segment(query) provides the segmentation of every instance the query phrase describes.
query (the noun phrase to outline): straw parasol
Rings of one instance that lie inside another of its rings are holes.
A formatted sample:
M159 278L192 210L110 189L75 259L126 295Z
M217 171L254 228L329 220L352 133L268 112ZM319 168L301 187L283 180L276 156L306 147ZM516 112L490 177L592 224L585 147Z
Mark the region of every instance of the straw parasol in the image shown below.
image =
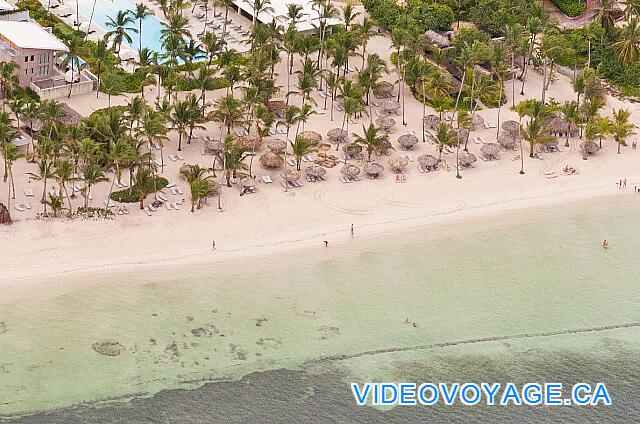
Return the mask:
M82 122L83 118L77 111L65 103L60 103L61 115L58 121L64 124L72 126L76 126ZM38 132L42 130L44 123L42 119L38 118L34 118L32 121L32 127L34 131ZM28 123L30 119L22 115L21 119L24 123Z
M507 131L509 133L515 137L518 137L520 128L520 124L516 121L512 120L508 120L503 122L501 126L503 130Z
M395 126L396 122L393 118L387 117L380 117L376 119L375 123L383 129L383 130L388 131L391 127Z
M460 143L465 143L468 139L470 133L469 129L465 128L459 128L455 130Z
M342 142L346 142L348 135L347 131L344 130L340 128L335 128L328 131L327 135L330 141L335 144L335 143Z
M422 165L425 169L426 170L430 170L435 169L438 163L438 159L434 156L427 154L425 154L418 157L417 160L421 166Z
M286 105L285 101L281 100L271 100L267 102L267 107L270 113L276 113L284 111Z
M236 137L236 143L240 146L249 151L257 150L261 147L262 141L259 137L249 136Z
M476 162L477 160L476 156L472 153L463 151L459 153L458 158L459 164L464 168L472 166L472 164Z
M586 141L580 144L580 149L583 153L583 158L587 155L595 155L600 149L599 145L592 141Z
M475 129L479 126L483 125L484 121L483 117L477 114L473 114L472 116L472 120L473 128Z
M401 173L402 173L405 168L407 167L409 162L407 158L403 157L391 157L388 162L391 168L396 174Z
M359 167L355 165L351 164L346 164L341 168L340 172L344 175L350 179L352 179L356 177L361 171Z
M551 119L550 119L547 125L550 129L550 133L555 134L559 136L566 136L567 134L571 136L575 136L577 134L578 130L577 126L574 123L566 121L567 120L557 116Z
M426 127L430 129L436 129L441 120L440 120L439 116L435 115L428 115L423 118L423 121Z
M301 178L301 174L299 171L291 169L286 170L288 171L282 173L281 176L284 180L289 181L296 181Z
M365 173L368 177L373 179L378 178L381 174L383 172L384 168L380 163L376 162L370 162L365 165L364 165L363 169Z
M515 146L516 142L516 140L514 136L509 133L505 133L507 134L502 134L498 137L497 142L499 144L504 148L507 149L511 149Z
M257 181L255 178L251 177L243 177L239 182L239 186L242 190L242 188L253 189L257 186Z
M321 166L316 164L311 164L313 165L309 165L305 170L305 173L309 176L315 179L320 179L326 175L326 169Z
M401 148L405 150L411 150L419 141L417 137L415 135L411 134L404 134L398 138L398 142Z
M267 141L267 147L270 151L278 153L280 153L284 151L286 147L286 141L285 141L281 139L272 139Z
M363 149L361 145L354 143L350 143L343 146L342 149L345 155L350 159L355 159L359 157Z
M262 165L266 168L270 168L273 169L281 167L283 164L283 158L278 154L270 151L262 155L259 160Z
M377 83L375 87L374 88L374 95L378 98L389 98L393 96L394 84L391 83L386 81L382 81L378 83Z
M223 151L223 143L220 141L206 141L204 144L204 149L205 153L214 155L218 155L222 153Z
M434 45L442 49L449 47L450 43L448 38L432 30L428 30L423 34L423 39L426 43Z
M316 146L320 144L322 141L322 137L320 133L313 131L303 131L298 134L298 138L303 138L309 141L312 145Z
M493 158L498 159L498 154L500 150L500 145L496 143L486 143L481 146L480 150L484 157L490 160Z
M394 100L390 99L387 99L382 102L380 106L383 111L389 112L393 112L397 110L401 107L400 103Z

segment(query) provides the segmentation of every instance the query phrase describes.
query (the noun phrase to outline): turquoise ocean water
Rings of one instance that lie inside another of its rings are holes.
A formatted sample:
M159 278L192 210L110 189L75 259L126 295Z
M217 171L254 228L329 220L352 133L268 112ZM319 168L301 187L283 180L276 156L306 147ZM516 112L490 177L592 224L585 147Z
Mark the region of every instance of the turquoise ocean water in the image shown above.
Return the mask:
M575 204L536 208L442 226L420 228L324 249L302 251L249 261L136 271L126 274L92 275L45 282L37 293L9 293L0 310L0 417L28 414L19 423L168 422L406 422L639 422L640 412L636 393L640 377L640 327L574 333L570 330L640 323L640 223L636 218L640 197L630 195ZM576 408L405 407L388 410L355 407L348 383L354 381L475 382L606 382L615 404L604 409ZM120 355L104 356L93 350L94 343L114 343ZM601 247L604 237L611 243L607 251Z

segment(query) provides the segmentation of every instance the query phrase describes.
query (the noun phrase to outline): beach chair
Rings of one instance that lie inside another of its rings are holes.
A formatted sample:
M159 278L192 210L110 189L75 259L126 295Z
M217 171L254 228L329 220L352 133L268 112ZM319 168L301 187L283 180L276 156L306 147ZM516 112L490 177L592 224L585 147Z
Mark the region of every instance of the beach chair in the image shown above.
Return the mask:
M178 187L176 187L176 190L179 195L183 195L183 191Z
M184 161L184 158L180 155L182 154L176 154L175 156L177 160Z
M155 161L154 159L154 163L158 166L161 167L165 166L165 163L162 161L158 159L156 159Z
M15 205L14 208L19 211L22 212L24 212L26 208L22 205Z
M169 184L165 187L169 188L172 188L176 186L176 184L174 183L170 183L172 184Z
M171 203L167 202L165 204L166 209L170 211L172 210Z
M274 183L269 175L265 175L261 177L262 181L267 184Z
M296 166L296 162L292 159L287 158L289 159L287 159L287 164L290 166L294 167Z
M173 160L171 161L176 162L177 160L177 158L173 155L169 155L170 160Z
M420 173L424 173L426 172L423 166L422 165L418 165L418 170Z

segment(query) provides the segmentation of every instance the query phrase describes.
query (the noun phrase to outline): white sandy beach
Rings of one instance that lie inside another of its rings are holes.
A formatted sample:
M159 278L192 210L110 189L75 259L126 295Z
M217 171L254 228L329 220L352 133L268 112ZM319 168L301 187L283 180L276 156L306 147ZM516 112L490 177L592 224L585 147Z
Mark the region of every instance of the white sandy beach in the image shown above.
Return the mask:
M339 166L327 171L327 182L309 183L285 193L280 183L279 171L267 171L260 166L256 157L252 166L257 175L272 175L275 184L259 184L257 193L240 197L237 186L222 189L223 212L219 212L214 198L207 207L192 213L188 209L189 190L186 182L178 177L178 169L184 162L166 159L177 150L177 135L172 131L164 152L166 165L162 175L184 191L185 202L180 211L161 209L149 217L134 204L128 205L131 214L109 220L41 221L34 218L42 208L37 202L42 191L42 183L27 181L25 174L36 168L22 160L14 166L17 199L12 204L25 202L23 188L32 185L36 195L30 198L31 209L24 212L11 210L14 225L0 227L0 257L4 258L0 280L5 285L36 286L40 278L66 273L129 268L135 270L144 265L177 267L191 262L220 260L247 255L268 255L277 251L302 247L326 252L322 241L329 241L329 253L333 244L349 241L349 225L355 225L355 243L362 237L384 237L385 232L410 231L418 225L453 224L459 220L481 215L489 216L497 212L622 193L615 183L624 177L628 179L626 192L629 196L640 179L637 152L626 146L618 156L614 141L606 140L601 153L584 161L578 147L582 140L572 138L568 149L561 140L561 152L544 154L542 160L528 158L528 145L523 146L525 175L519 175L520 160L513 160L520 152L501 152L499 161L477 161L474 168L462 171L462 180L455 179L455 153L444 156L451 170L421 174L415 162L409 163L405 183L396 183L392 172L386 168L382 178L345 184L339 181ZM419 136L421 132L422 105L412 97L406 89L406 127L402 126L401 117L395 117L398 124L390 139L396 149L390 156L437 154L435 145L420 142L412 152L400 151L396 142L399 136L413 130ZM211 122L205 131L198 131L192 145L182 144L185 162L212 166L212 156L202 156L200 136L207 134L219 137L219 127ZM107 107L107 96L103 94L96 100L95 93L63 100L86 117L96 109ZM334 122L330 122L328 109L326 114L313 116L304 129L320 132L325 137L328 130L342 125L342 113L334 110ZM559 75L548 91L548 97L561 101L575 98L569 79ZM623 103L609 95L604 115L621 107L631 109L633 123L640 124L640 110L637 104ZM526 98L540 98L541 74L531 71L526 84ZM370 41L369 51L378 53L389 61L389 39L377 37ZM92 190L94 206L104 206L110 184L104 183ZM544 172L555 171L559 174L566 164L578 169L578 175L547 178ZM471 139L481 135L487 142L495 141L496 129L483 129L471 133ZM487 121L496 122L497 109L487 109L476 112ZM349 132L362 131L362 124L368 125L370 117L364 116L357 125L350 125ZM501 120L518 119L516 114L503 107ZM0 199L6 203L8 185L0 183ZM125 104L130 96L112 97L112 105ZM155 97L155 87L145 90L147 100ZM479 146L470 141L469 150L479 156ZM206 94L212 100L225 94L221 91ZM505 94L511 100L511 85L508 81ZM280 85L286 85L286 75L279 75ZM322 109L323 99L317 96L318 109ZM80 206L82 198L74 199L74 207ZM387 156L379 161L388 169ZM393 71L386 79L395 81ZM516 103L524 98L517 93ZM217 248L212 252L213 239Z

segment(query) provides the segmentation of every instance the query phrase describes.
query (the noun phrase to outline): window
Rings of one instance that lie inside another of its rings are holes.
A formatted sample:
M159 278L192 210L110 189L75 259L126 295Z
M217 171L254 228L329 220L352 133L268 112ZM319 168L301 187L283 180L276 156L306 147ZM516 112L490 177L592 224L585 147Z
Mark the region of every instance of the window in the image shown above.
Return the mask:
M29 57L27 56L25 56L25 60L24 61L25 63L28 62Z
M30 60L30 61L34 61L35 60L35 56L33 55L31 55Z

